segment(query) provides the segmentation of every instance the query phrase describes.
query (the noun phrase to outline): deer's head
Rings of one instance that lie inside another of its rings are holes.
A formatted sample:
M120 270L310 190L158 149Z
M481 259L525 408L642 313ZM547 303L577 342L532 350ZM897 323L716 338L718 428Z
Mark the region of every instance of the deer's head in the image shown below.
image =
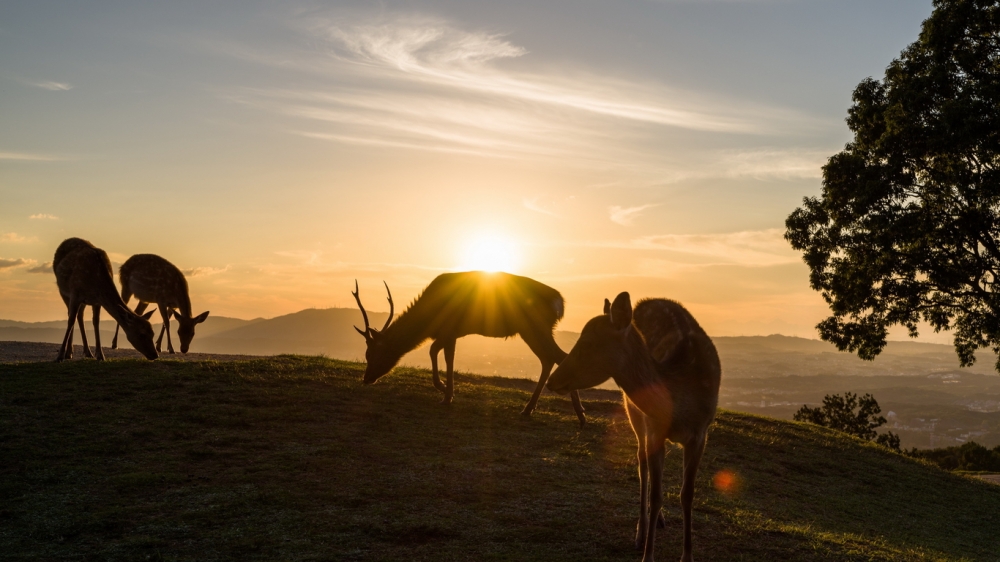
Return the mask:
M400 358L396 352L389 347L382 333L391 323L394 313L394 307L389 287L385 283L390 309L389 316L381 331L370 327L368 317L359 297L357 280L355 290L352 294L355 298L364 319L365 329L361 330L355 326L355 330L365 338L367 347L366 352L366 360L367 366L363 380L364 384L372 384L391 370L396 364Z
M154 360L158 358L158 354L153 343L154 332L149 321L150 318L155 311L155 309L141 316L134 315L126 316L127 320L122 326L127 339L134 348L145 356L148 360Z
M185 316L174 309L173 315L178 324L177 330L180 341L180 348L182 353L187 353L191 342L195 334L195 326L205 321L209 315L208 311L194 317Z
M632 309L629 293L623 291L616 298L613 304L605 299L603 314L592 319L585 325L578 340L568 355L550 376L547 386L552 391L563 394L576 390L598 386L609 378L619 374L626 368L629 352L628 340L632 319Z

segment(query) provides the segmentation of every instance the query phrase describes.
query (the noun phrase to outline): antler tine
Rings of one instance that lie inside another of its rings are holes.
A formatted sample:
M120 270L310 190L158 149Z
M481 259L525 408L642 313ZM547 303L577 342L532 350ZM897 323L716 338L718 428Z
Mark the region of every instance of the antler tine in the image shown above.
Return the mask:
M390 306L390 310L388 318L382 330L383 331L388 328L393 318L394 312L394 306L392 298L391 293L386 282L383 281L387 291L388 297L388 301Z
M352 293L358 305L363 316L364 321L365 325L365 330L363 331L358 328L354 325L354 329L367 338L369 337L370 329L369 320L366 312L363 306L359 297L358 283L356 279L356 285L355 289Z

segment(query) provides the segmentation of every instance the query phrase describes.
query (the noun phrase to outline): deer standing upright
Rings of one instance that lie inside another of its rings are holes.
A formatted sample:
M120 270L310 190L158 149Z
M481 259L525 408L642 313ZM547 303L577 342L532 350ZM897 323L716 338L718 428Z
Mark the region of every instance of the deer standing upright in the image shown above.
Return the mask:
M624 392L624 401L631 425L637 437L640 484L640 510L635 547L643 549L643 562L653 562L655 534L662 504L662 473L666 440L681 444L684 449L681 501L684 520L683 562L693 561L691 542L691 515L697 469L705 448L708 429L716 414L722 367L713 343L690 314L678 303L664 299L651 299L640 301L633 312L628 292L622 292L612 304L605 300L605 314L591 319L585 326L578 341L549 379L548 388L561 393L598 385L611 376Z
M195 334L195 326L207 319L209 311L193 317L187 282L181 271L167 260L154 254L137 254L129 258L121 267L119 275L122 287L121 292L121 299L127 304L134 294L139 301L134 313L141 314L151 302L156 304L163 320L163 325L156 343L156 350L160 351L163 337L166 332L169 353L174 354L170 333L170 320L171 314L178 322L178 333L182 353L187 353L191 342ZM111 348L117 348L117 326Z
M70 238L61 243L54 256L53 267L59 292L67 307L68 315L68 326L56 361L61 361L72 357L74 322L79 323L86 356L91 356L83 325L83 309L88 305L93 306L93 322L95 334L96 357L99 361L105 358L100 342L99 319L102 306L123 328L130 343L148 359L156 359L158 355L153 345L153 331L148 319L151 313L141 317L129 310L118 294L114 284L111 263L106 253L85 240L77 238Z
M540 379L532 396L521 414L528 415L533 411L553 365L560 363L566 355L555 342L552 332L555 325L563 316L564 302L558 291L529 278L505 273L471 272L443 274L434 279L417 299L393 322L393 301L389 293L390 315L381 331L371 328L356 288L353 293L364 318L365 330L354 327L365 338L367 367L364 378L365 384L371 384L391 370L406 353L414 349L427 339L432 339L430 354L434 387L444 393L443 404L451 403L454 395L454 354L457 339L470 334L501 338L520 335L542 364ZM585 423L585 415L578 393L574 391L572 397L573 405L581 424ZM443 349L446 365L446 384L442 384L438 372L437 356Z

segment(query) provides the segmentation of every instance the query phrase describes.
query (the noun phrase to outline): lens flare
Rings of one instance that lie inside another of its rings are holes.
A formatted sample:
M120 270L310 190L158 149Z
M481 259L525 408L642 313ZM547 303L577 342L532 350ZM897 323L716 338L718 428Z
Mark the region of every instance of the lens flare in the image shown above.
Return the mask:
M726 469L724 469L717 472L713 478L713 486L719 491L727 495L735 493L739 487L739 478L735 473Z

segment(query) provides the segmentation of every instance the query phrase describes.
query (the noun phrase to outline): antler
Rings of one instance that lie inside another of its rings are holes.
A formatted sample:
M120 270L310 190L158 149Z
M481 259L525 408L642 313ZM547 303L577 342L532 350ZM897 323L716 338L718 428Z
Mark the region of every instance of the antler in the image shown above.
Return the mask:
M370 327L368 317L366 312L360 300L357 279L355 289L352 293L359 307L363 317L365 324L365 330L363 331L355 326L354 327L356 331L360 334L364 336L367 340L371 337L370 332Z
M388 301L390 306L390 310L388 318L384 326L383 325L382 331L389 327L393 317L394 313L394 306L390 291L386 282L384 281L387 290L388 296Z

